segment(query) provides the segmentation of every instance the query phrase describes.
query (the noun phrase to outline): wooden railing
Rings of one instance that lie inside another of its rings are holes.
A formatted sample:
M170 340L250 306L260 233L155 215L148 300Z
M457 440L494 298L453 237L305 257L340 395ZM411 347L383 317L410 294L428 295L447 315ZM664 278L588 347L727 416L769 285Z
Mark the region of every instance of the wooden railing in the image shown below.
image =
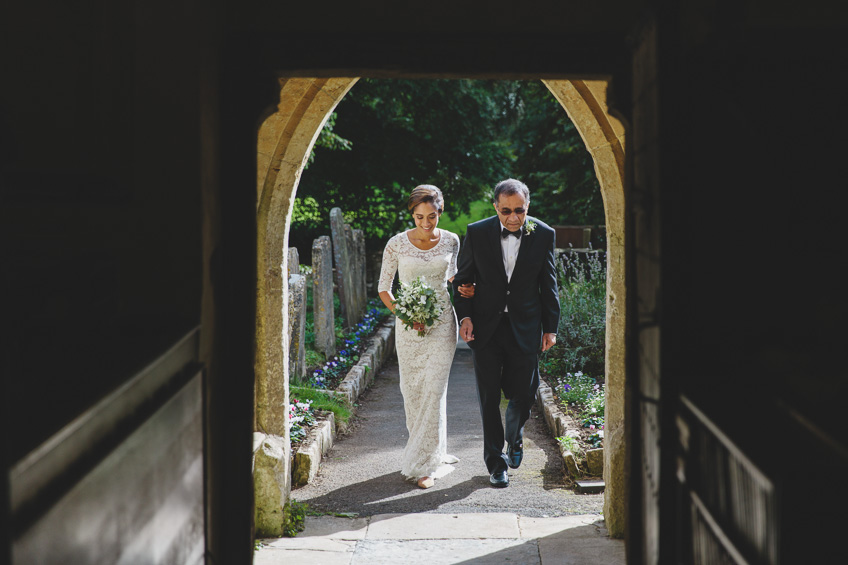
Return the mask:
M64 428L12 467L9 478L12 521L12 550L14 563L72 562L77 563L203 562L203 376L198 360L198 329L194 329L154 362Z
M685 514L688 506L690 523L681 527L682 532L691 532L691 537L683 545L684 561L699 564L762 564L777 565L780 561L780 503L774 481L759 467L689 399L684 396L681 400L682 408L677 417L677 423L682 457L678 460L678 477L681 487L681 513Z

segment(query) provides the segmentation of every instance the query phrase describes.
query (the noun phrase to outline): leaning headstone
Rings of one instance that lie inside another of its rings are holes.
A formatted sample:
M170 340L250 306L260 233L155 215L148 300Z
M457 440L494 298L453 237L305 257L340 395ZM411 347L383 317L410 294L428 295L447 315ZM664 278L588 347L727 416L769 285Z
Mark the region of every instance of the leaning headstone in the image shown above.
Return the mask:
M300 274L299 261L299 256L298 251L296 247L290 247L288 250L288 272L289 276L296 274Z
M315 335L315 348L324 354L326 359L330 359L335 353L335 338L333 292L332 246L330 238L325 235L313 241L312 254L313 314L313 320Z
M366 264L365 241L364 232L360 229L353 229L353 238L356 260L354 264L355 285L357 298L356 308L357 318L361 318L365 314L367 302L366 275Z
M305 348L306 287L306 277L299 274L294 274L289 277L289 355L289 361L290 379L298 383L303 382L306 375Z
M330 210L330 219L336 279L341 308L341 315L347 328L351 327L359 320L355 314L353 283L351 268L351 238L347 235L351 228L345 225L341 209L337 207Z

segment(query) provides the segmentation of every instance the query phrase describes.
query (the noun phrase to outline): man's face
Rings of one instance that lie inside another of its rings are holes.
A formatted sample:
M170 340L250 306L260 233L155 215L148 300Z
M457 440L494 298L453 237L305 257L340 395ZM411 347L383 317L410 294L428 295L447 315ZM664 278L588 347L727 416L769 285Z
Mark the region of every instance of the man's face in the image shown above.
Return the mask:
M518 193L510 195L500 195L497 202L493 204L502 225L510 231L516 231L523 226L529 206L522 194Z

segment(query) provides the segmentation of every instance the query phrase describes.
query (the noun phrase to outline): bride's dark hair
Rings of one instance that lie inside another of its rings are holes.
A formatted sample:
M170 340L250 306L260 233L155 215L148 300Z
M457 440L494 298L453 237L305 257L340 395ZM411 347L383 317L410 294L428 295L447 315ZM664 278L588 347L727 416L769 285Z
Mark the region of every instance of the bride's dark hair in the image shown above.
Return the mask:
M410 213L420 204L425 203L431 203L437 210L440 215L443 211L444 205L444 199L440 189L433 185L424 184L416 187L412 190L408 200L407 206Z

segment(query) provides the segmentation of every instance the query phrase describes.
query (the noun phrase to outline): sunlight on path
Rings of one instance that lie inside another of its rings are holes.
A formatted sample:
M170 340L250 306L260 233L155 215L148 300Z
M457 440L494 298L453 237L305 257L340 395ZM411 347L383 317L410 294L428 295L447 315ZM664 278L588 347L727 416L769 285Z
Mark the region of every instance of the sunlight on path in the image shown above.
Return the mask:
M308 517L305 530L296 538L265 540L263 547L256 552L255 564L264 565L288 563L311 564L377 564L518 563L525 565L582 564L624 565L624 542L607 538L603 522L596 516L570 516L555 518L529 518L510 513L434 514L379 515L368 518L343 518L330 516Z

